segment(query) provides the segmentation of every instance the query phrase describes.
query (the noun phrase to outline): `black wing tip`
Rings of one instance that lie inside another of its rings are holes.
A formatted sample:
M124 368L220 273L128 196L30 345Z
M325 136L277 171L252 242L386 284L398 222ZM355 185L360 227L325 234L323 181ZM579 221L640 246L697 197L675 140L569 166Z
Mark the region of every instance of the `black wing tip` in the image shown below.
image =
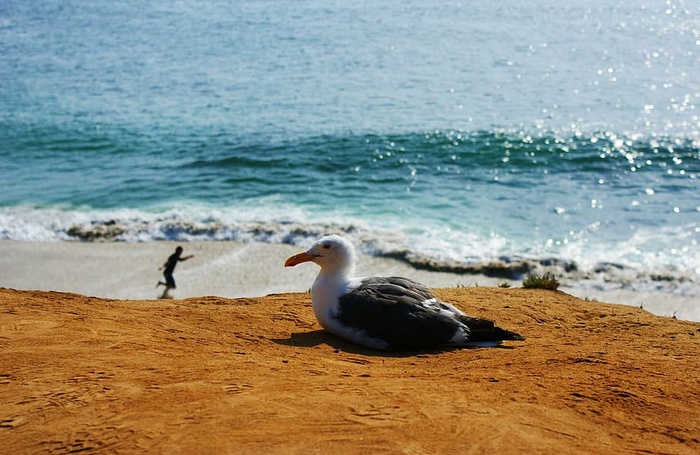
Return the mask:
M477 341L485 341L489 342L494 341L525 341L524 337L517 333L509 330L504 329L496 325L492 320L475 318L476 317L464 316L460 318L461 322L469 328L468 337L468 341L472 342Z
M496 327L495 328L495 334L494 332L495 338L504 341L525 341L526 339L518 333Z

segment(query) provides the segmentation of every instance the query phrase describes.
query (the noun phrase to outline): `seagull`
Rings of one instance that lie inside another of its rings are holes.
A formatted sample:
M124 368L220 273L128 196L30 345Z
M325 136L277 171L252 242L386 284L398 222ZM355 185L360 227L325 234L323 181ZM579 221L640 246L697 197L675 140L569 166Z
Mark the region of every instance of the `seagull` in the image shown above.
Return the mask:
M355 249L350 241L338 235L329 235L320 239L307 250L291 256L285 262L285 267L292 267L305 262L315 262L321 269L311 288L312 307L317 320L325 330L341 338L371 349L401 351L430 349L442 346L468 346L497 345L506 340L525 340L519 334L497 327L491 321L468 316L457 308L436 298L427 286L404 277L353 277L356 261Z

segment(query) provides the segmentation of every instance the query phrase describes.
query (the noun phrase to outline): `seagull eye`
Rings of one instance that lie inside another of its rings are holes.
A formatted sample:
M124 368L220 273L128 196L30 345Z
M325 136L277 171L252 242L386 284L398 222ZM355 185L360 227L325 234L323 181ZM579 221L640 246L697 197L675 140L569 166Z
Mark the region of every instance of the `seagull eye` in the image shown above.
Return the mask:
M323 249L330 249L331 245L330 247L330 244L325 244L321 247L323 247Z

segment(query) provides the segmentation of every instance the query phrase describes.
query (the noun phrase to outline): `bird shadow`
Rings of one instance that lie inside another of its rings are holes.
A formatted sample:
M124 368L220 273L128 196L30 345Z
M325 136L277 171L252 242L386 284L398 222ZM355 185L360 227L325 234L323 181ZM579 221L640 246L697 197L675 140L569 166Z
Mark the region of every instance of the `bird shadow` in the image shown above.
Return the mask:
M419 355L425 355L462 350L482 349L486 348L491 349L495 348L502 349L514 349L514 346L500 345L492 345L458 346L446 345L430 349L398 351L389 351L377 350L366 348L342 339L323 330L316 330L308 332L299 332L290 334L289 338L273 338L269 340L280 345L295 347L310 348L323 344L329 345L337 351L341 351L354 354L360 354L369 356L388 357L409 357Z
M285 338L271 339L275 343L281 345L297 347L310 348L324 344L330 346L336 350L336 352L340 351L358 354L387 356L395 353L388 351L378 351L369 349L344 340L333 335L323 330L315 330L308 332L299 332L290 334L289 338Z

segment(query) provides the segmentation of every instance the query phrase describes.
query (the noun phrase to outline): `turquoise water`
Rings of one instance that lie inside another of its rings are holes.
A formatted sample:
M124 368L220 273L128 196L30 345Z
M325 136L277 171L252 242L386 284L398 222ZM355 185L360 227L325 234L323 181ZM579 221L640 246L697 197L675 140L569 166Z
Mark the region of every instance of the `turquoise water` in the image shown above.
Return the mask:
M238 240L306 245L325 232L345 232L367 253L395 257L422 267L519 278L533 270L552 269L564 280L589 285L700 296L700 200L697 195L700 170L700 6L692 2L651 1L635 5L613 5L606 1L554 2L449 3L434 1L384 2L182 2L3 2L0 11L0 239L77 241Z

